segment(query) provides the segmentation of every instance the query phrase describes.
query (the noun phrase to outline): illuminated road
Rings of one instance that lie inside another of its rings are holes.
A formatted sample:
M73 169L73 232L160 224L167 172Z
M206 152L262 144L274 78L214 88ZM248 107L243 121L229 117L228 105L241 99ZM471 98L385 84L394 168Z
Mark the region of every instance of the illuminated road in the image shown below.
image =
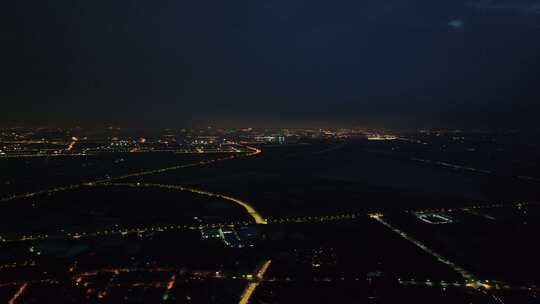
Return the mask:
M264 275L268 269L271 263L271 260L266 260L256 272L255 277L257 281L249 283L245 290L243 292L240 298L239 304L248 304L251 297L260 283L260 281L264 279Z
M168 232L176 231L195 230L205 228L217 228L241 226L247 226L253 223L246 221L236 221L234 222L228 222L193 225L154 225L134 227L121 227L107 228L103 230L93 231L62 231L52 234L42 233L18 235L0 236L0 242L18 242L42 240L53 239L74 239L74 240L86 238L111 236L116 235L126 236L132 234L138 234ZM359 213L349 213L329 215L309 216L278 218L269 218L265 219L268 224L299 223L317 223L353 220L360 217L368 216L368 214L357 212ZM457 210L467 211L472 209L477 210L484 208L499 208L511 206L525 206L533 203L529 203L524 202L520 203L515 203L511 205L494 204L488 205L479 205L461 208L447 208L427 209L411 211L409 212L449 212ZM136 184L129 184L134 187Z
M267 277L266 274L271 264L271 260L266 260L252 275L245 275L240 272L226 273L210 270L190 270L186 272L185 267L157 266L148 267L140 266L136 267L106 268L83 271L72 276L73 284L79 288L84 289L84 293L88 296L103 300L107 297L111 288L125 287L127 288L144 286L148 288L158 288L164 294L160 297L164 300L170 299L173 294L177 282L199 281L208 279L212 281L219 280L240 280L245 281L247 285L239 298L239 303L249 303L260 283L265 282L279 282L288 283L297 281L302 282L310 281L315 282L354 282L363 281L369 278L369 274L365 276L347 277L314 277L308 278L303 276L296 278L288 276L284 277ZM471 288L470 284L463 284L459 282L449 282L426 279L422 280L405 280L397 279L400 286L419 286L439 289L452 288ZM9 303L14 303L21 299L21 295L32 286L45 284L56 285L62 284L56 280L47 279L43 280L3 282L0 287L19 287ZM521 291L538 291L538 288L527 286L495 286L488 288L479 288L478 291L493 298L497 303L504 303L490 288ZM128 280L124 274L137 274ZM73 267L68 271L73 272ZM141 279L145 277L151 280ZM122 281L117 279L123 277Z
M8 304L15 304L17 300L24 292L27 288L28 287L28 283L24 283L24 284L20 286L20 287L17 291L11 298L8 302Z
M244 290L240 298L239 304L248 304L249 302L249 300L259 284L258 282L254 282L252 283L248 283L247 287Z
M256 224L266 224L268 223L266 219L261 216L251 205L246 202L239 199L224 195L216 194L214 195L218 197L226 200L231 201L242 206L249 214L254 220ZM210 195L212 194L206 193L201 193L206 195Z
M126 236L136 234L155 233L179 231L194 230L205 228L215 228L248 226L253 222L241 221L236 222L229 222L193 225L155 225L135 227L126 228L118 227L95 231L62 232L55 234L40 233L34 234L28 234L16 236L12 236L7 239L0 239L0 242L19 242L43 240L58 239L70 239L77 240L81 239L111 236L117 235ZM353 213L347 214L301 217L296 217L269 219L265 220L270 224L295 223L316 223L336 221L351 220L360 216L367 216L364 214L358 214Z
M76 143L77 143L77 139L76 138L72 138L72 140L66 148L65 151L68 152L72 151L73 150Z
M234 203L239 205L245 209L248 214L252 217L256 224L267 224L267 220L259 213L249 203L233 197L225 195L197 189L180 186L172 185L159 184L139 183L102 183L97 186L121 186L141 188L141 187L152 188L172 189L173 190L185 191L207 196L220 198Z
M263 152L261 150L253 147L245 146L250 152L242 155L233 155L221 158L203 161L187 164L152 170L143 171L135 173L127 174L115 177L84 182L76 184L52 188L50 189L14 195L0 199L0 203L7 202L18 199L28 198L44 194L50 195L59 192L76 189L82 186L88 185L92 185L136 177L140 177L172 171L180 169L212 164L214 163L245 157L255 156Z
M170 293L176 282L176 277L177 276L173 275L167 284L166 290L164 294L162 299L164 300L168 300Z
M229 222L194 225L156 225L124 228L118 227L95 231L62 232L57 234L49 234L45 233L29 234L17 236L12 236L7 239L0 239L0 242L19 242L43 240L58 239L70 239L77 240L81 239L102 237L118 235L125 236L136 234L154 233L192 230L196 230L206 228L217 228L230 227L249 226L253 222L241 221ZM273 219L267 219L267 224L298 223L316 223L348 220L352 220L360 216L367 216L364 214L353 214L346 214L318 216L281 218Z
M412 243L421 249L435 258L440 262L445 264L461 275L463 279L467 282L467 287L478 288L483 288L487 289L491 288L491 286L479 280L472 274L461 267L450 261L446 258L432 250L411 236L393 226L382 218L384 216L379 213L373 213L369 216L375 220L382 224L403 238Z
M487 174L492 174L493 172L492 171L476 168L460 165L439 161L435 161L426 159L415 158L411 158L411 160L418 162L434 165L436 165L447 168L455 170L460 170L473 172Z

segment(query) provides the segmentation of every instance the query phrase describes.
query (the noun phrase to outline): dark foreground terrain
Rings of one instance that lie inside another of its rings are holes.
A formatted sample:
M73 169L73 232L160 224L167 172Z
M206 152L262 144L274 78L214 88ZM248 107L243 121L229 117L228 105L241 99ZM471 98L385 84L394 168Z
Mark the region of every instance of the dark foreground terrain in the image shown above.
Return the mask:
M534 150L521 158L517 151L508 151L515 144L503 142L494 149L493 143L482 138L456 143L455 136L431 136L415 134L403 140L374 142L363 139L306 139L290 144L258 146L263 152L220 160L229 156L217 154L186 155L155 153L76 157L1 159L4 200L0 206L0 302L13 303L296 303L301 302L324 303L538 303L539 208L540 184L536 179ZM500 160L504 158L528 160L508 163ZM29 195L25 192L54 189ZM265 221L255 225L256 216Z

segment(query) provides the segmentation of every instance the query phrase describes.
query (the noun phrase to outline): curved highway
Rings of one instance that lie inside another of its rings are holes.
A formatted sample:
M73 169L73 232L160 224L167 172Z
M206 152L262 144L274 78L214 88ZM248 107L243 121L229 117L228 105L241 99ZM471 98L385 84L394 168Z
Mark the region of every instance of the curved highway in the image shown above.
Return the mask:
M198 194L207 196L220 198L234 203L241 206L249 215L251 217L252 217L256 224L268 224L267 220L247 202L233 197L222 194L216 193L211 192L198 189L192 188L176 185L156 184L146 183L101 183L97 186L117 186L138 187L161 188L166 189L170 189L182 191L186 191Z
M170 171L191 167L201 166L223 161L230 160L242 157L248 157L263 153L260 149L248 146L244 146L251 152L240 155L234 155L216 159L212 159L188 164L175 166L152 170L143 171L119 176L106 179L102 179L84 182L65 186L61 186L45 190L13 195L8 197L0 198L0 203L7 202L18 199L27 198L43 194L49 194L75 189L85 185L91 185L110 182L135 177L139 177L156 174L163 173Z

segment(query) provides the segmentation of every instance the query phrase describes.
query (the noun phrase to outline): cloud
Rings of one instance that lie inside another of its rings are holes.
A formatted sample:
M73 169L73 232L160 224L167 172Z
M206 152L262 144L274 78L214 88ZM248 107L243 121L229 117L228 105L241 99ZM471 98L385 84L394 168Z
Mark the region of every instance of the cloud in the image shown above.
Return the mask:
M452 29L458 31L463 29L465 25L465 23L463 20L459 19L454 19L450 21L446 24Z

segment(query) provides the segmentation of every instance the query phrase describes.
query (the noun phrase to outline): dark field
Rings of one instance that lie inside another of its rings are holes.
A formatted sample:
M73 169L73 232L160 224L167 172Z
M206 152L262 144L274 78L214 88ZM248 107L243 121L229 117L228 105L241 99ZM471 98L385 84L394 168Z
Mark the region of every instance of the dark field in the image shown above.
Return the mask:
M150 170L194 163L204 160L215 159L230 155L231 154L179 154L163 152L159 153L102 153L97 155L81 156L30 157L16 158L0 158L0 199L11 195L48 189L53 187L70 185L90 181Z
M329 143L313 142L306 145L263 147L263 154L256 157L224 162L211 166L171 172L164 174L131 179L132 182L145 182L188 185L222 193L227 193L250 201L264 215L271 217L281 217L289 215L319 214L394 209L411 209L427 207L456 206L465 206L480 202L512 202L520 200L535 200L539 198L538 183L509 177L487 175L482 173L452 169L430 165L386 153L375 153L367 150L383 144L364 141L349 142L339 149L328 150Z
M123 227L134 227L165 224L186 225L198 223L194 218L198 218L207 222L223 222L237 220L249 220L241 207L221 199L198 195L190 192L156 188L113 186L84 186L77 189L60 192L49 195L40 195L30 198L17 200L0 206L0 228L5 234L29 232L57 232L61 230L72 231L90 231L118 226Z
M463 283L461 276L445 265L441 264L414 245L396 235L388 229L368 217L364 216L346 222L273 225L264 228L268 233L268 247L265 252L273 253L270 257L272 265L265 276L270 280L284 281L288 279L302 281L311 281L315 280L333 282L345 280L350 281L365 281L368 275L392 281L403 280L415 280L422 282L429 280L437 282L443 281Z
M301 301L319 303L395 303L406 299L421 303L499 303L491 296L496 294L512 303L530 303L537 295L527 289L502 289L505 284L522 287L538 283L536 258L540 253L537 240L540 211L533 203L540 198L539 185L529 168L535 168L534 153L527 151L528 167L522 162L503 165L501 156L517 158L517 151L499 151L491 158L479 156L490 144L476 145L472 154L462 152L465 144L438 139L429 145L408 141L374 142L360 139L347 141L310 139L292 145L261 145L262 154L141 176L113 179L120 175L220 158L221 154L181 155L162 153L107 154L83 158L74 157L11 159L0 160L6 167L1 193L15 194L101 179L126 185L94 184L7 201L0 205L0 236L13 242L0 242L0 297L8 297L18 290L10 282L33 281L20 300L29 302L102 303L134 302L151 303L236 303L257 270L266 261L272 262L250 303L297 303ZM367 214L381 211L384 219L479 278L496 282L501 288L489 294L480 289L467 288L463 276ZM254 231L255 238L240 233L238 244L251 244L241 248L233 248L220 238L203 239L198 227L233 222L237 232L246 225ZM267 225L254 225L246 210L233 202L207 194L168 189L168 185L182 186L233 197L247 202L271 223ZM414 216L415 210L447 208L451 223L428 224ZM471 206L495 204L504 207L477 209ZM348 215L330 221L321 219L334 215ZM530 202L517 209L517 201ZM20 235L40 236L29 240ZM80 231L94 232L80 237ZM117 233L122 229L132 229L127 233ZM58 302L57 293L66 295ZM444 151L435 147L447 145Z
M484 279L503 282L518 285L539 284L538 271L540 264L538 257L540 253L540 240L537 236L540 229L540 205L535 204L490 208L459 210L444 213L451 216L454 221L447 224L433 225L420 221L411 213L398 213L385 215L391 223L397 226L404 231L416 237L432 248Z

